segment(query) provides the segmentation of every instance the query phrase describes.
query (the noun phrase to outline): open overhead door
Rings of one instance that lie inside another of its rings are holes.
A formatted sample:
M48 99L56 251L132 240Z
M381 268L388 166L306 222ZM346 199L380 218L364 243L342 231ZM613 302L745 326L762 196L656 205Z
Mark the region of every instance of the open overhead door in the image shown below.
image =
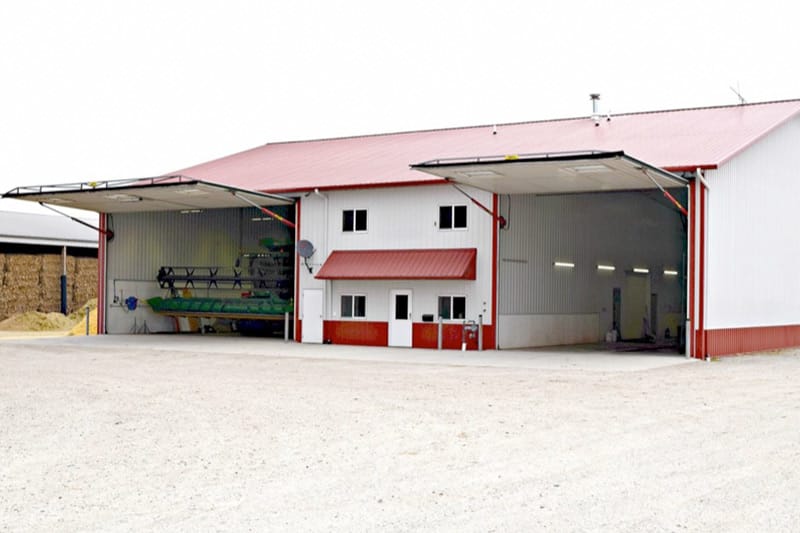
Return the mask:
M662 189L685 186L687 182L681 177L627 155L623 151L613 152L590 151L546 154L529 154L446 159L438 159L411 165L413 169L444 178L450 181L501 194L553 194L603 192L633 190Z
M495 209L479 206L497 219L497 294L497 340L499 348L512 348L602 342L608 333L622 334L626 343L620 349L647 349L667 344L671 346L685 326L686 266L686 179L621 152L585 151L579 152L438 159L411 165L413 169L444 178L469 197L467 186L498 194Z
M99 241L98 331L118 333L204 329L202 320L236 321L241 331L250 323L259 331L285 331L286 314L293 311L295 262L294 245L296 237L294 199L181 176L166 176L155 178L89 182L58 185L20 187L6 193L4 197L35 202L76 220L59 209L74 208L101 213L98 230L102 235Z
M55 185L19 187L5 193L2 197L104 213L124 213L229 208L252 204L263 206L291 205L294 201L290 198L178 176L132 180L117 180Z

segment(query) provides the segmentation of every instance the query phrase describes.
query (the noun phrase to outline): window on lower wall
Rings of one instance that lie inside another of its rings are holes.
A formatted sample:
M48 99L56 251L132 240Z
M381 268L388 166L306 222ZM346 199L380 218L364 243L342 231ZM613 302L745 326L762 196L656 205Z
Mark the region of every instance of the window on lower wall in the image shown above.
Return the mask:
M447 205L439 207L439 230L467 229L467 205Z
M366 318L366 295L341 295L341 318Z
M439 296L439 316L446 320L449 319L464 319L466 315L466 296Z
M343 210L342 225L342 232L367 232L367 209L347 209Z

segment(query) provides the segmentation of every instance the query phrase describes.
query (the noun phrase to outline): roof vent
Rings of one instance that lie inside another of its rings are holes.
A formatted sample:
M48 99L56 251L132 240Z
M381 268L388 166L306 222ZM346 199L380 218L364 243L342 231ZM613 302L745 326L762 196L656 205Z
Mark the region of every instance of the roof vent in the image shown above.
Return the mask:
M591 93L590 98L592 102L592 115L591 117L596 127L600 124L599 102L600 98L600 93Z

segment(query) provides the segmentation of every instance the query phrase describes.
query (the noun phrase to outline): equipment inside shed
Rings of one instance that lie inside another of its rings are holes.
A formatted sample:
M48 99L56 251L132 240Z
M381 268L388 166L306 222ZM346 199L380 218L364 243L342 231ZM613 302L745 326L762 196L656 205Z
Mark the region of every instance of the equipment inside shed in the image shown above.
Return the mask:
M293 228L294 206L272 206L270 216L255 207L170 212L124 213L109 215L109 226L118 235L124 235L126 244L122 247L110 240L108 247L108 278L111 283L107 325L108 333L191 332L281 336L290 334L294 301L295 246Z

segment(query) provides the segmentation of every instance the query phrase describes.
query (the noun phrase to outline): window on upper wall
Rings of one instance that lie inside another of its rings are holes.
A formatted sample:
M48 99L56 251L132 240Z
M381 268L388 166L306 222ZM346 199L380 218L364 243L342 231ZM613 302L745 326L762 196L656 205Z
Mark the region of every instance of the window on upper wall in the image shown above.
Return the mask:
M367 209L348 209L343 211L342 222L342 232L367 232Z
M366 318L366 295L341 295L341 318Z
M443 230L462 229L467 229L467 205L447 205L439 207L439 229Z
M443 319L464 319L466 315L466 296L439 296L438 300L439 314Z

